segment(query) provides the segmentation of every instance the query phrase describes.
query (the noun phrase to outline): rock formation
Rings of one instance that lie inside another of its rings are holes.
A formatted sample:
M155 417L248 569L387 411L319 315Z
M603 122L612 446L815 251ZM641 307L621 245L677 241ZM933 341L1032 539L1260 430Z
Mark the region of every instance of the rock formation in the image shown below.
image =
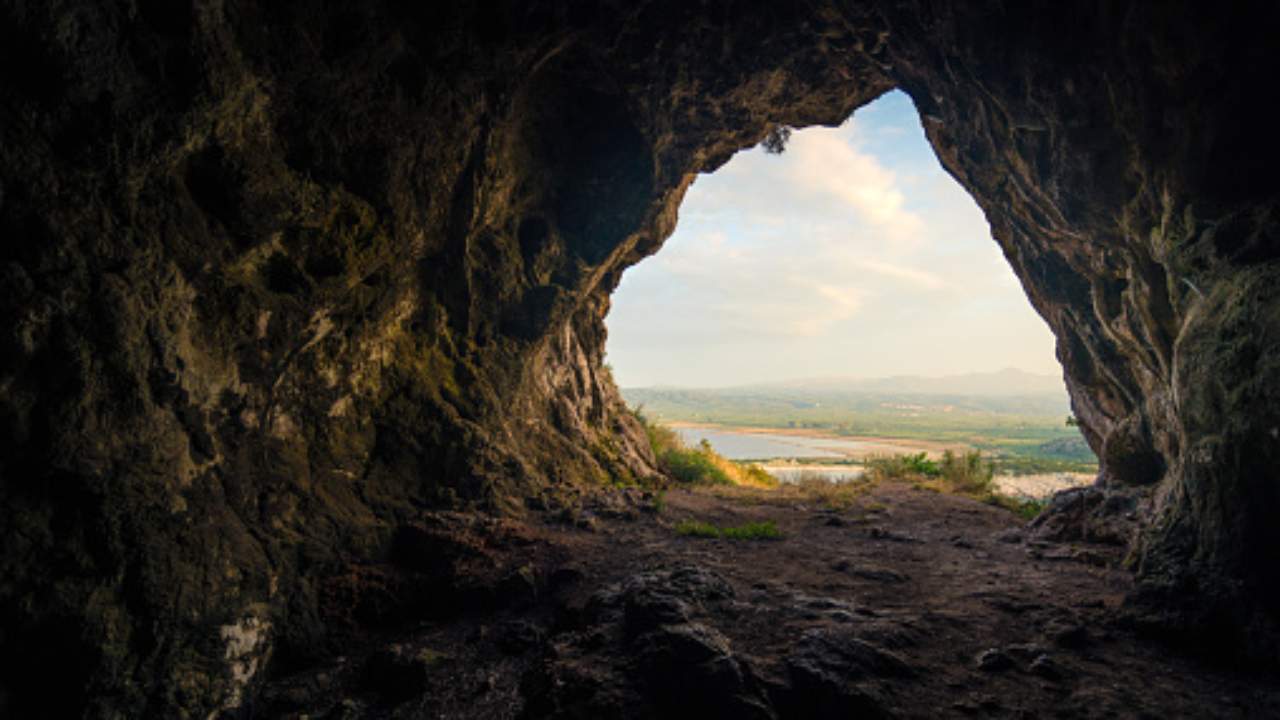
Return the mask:
M660 248L690 182L781 125L833 124L894 86L911 94L942 164L975 196L1033 304L1054 330L1077 417L1102 461L1102 486L1140 497L1141 528L1130 555L1146 589L1134 599L1156 626L1275 661L1280 491L1273 478L1280 453L1280 270L1275 229L1280 151L1266 105L1280 59L1270 48L1280 9L1179 3L802 2L738 5L665 1L415 3L231 2L39 3L10 0L0 7L0 308L5 334L0 359L1 707L28 709L35 680L55 671L69 691L38 701L47 714L202 716L245 705L265 672L326 652L325 609L335 584L363 560L381 556L423 507L506 514L566 487L653 475L652 456L601 363L608 298L624 269Z

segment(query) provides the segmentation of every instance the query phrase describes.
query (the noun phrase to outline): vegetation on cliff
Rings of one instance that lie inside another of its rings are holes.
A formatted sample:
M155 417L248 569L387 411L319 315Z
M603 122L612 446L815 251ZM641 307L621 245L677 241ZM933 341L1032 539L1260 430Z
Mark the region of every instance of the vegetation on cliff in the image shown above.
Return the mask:
M693 485L700 484L741 485L765 488L777 487L778 481L758 466L731 461L716 452L705 439L694 447L688 447L676 432L669 428L649 421L640 410L634 410L633 414L644 426L652 450L661 470L679 483Z

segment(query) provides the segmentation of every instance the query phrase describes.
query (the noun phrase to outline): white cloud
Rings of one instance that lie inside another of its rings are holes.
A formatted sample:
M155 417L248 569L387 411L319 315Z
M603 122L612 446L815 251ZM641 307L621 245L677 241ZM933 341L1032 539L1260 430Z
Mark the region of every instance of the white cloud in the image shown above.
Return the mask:
M795 134L786 152L793 155L794 161L788 164L788 176L806 191L825 194L837 198L891 239L901 242L917 240L924 227L923 220L905 209L906 198L899 186L895 173L882 166L874 157L861 151L846 140L847 130L822 128Z
M939 289L944 287L948 284L933 273L920 269L872 259L864 259L853 261L861 268L886 277L905 281L910 284L927 289Z

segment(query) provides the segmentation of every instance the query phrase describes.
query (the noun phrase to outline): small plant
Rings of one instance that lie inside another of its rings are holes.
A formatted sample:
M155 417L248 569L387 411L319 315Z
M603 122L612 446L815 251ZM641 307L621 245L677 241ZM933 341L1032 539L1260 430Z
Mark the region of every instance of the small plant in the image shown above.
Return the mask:
M1044 499L1013 497L996 493L992 493L984 500L990 504L1006 509L1023 519L1027 521L1035 519L1048 506L1048 501Z
M718 539L721 535L718 527L712 524L700 521L688 520L684 520L677 524L675 529L677 534L682 536L714 539Z
M977 451L967 452L961 456L949 451L945 451L939 467L938 476L950 492L973 496L985 496L993 493L993 468Z
M922 452L914 454L872 458L867 461L869 472L880 479L917 479L921 477L933 478L943 474L943 469L938 462L928 459L927 454Z
M655 514L661 514L665 508L666 504L665 495L666 490L660 489L653 493L652 497L651 506L652 512Z
M753 464L738 464L741 468L745 480L744 484L762 487L775 487L780 483L777 479L762 468Z
M792 134L791 128L784 125L775 125L768 132L761 144L767 154L779 155L784 152Z
M687 520L679 522L675 529L678 534L683 536L712 539L747 540L773 540L780 539L784 536L773 521L768 521L748 523L738 526L719 527L713 524L701 521Z

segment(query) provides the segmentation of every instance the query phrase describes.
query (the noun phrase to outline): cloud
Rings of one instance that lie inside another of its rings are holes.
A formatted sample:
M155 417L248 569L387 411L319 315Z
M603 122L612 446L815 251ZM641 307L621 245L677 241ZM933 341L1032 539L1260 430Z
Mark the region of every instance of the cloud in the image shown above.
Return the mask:
M911 284L928 289L942 289L948 284L935 274L921 269L884 262L871 259L862 259L854 261L858 266L866 270L886 277L905 281Z
M924 221L906 209L906 199L895 173L885 167L873 156L861 151L846 139L850 133L842 128L831 129L821 128L794 134L786 152L795 159L787 168L789 178L807 191L827 195L837 199L890 238L900 242L917 240L924 228Z

